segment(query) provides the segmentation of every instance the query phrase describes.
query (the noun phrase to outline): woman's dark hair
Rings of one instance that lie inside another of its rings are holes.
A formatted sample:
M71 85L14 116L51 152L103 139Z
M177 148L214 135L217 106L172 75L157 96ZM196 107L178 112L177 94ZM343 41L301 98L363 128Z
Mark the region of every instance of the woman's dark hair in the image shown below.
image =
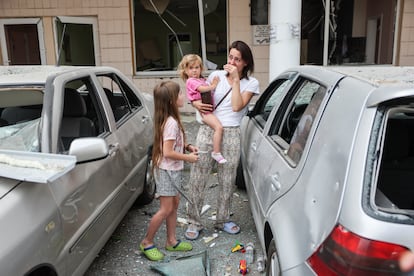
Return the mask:
M241 41L235 41L230 45L229 50L234 49L238 50L241 54L243 61L245 61L246 65L243 69L241 79L244 78L248 79L248 76L252 74L254 70L254 64L253 55L250 48L245 42Z

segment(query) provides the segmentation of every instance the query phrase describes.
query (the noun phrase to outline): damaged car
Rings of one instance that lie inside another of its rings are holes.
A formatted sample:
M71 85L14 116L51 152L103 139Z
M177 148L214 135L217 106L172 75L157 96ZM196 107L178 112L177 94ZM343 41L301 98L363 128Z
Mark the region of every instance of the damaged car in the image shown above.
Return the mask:
M149 204L155 195L155 184L151 176L151 149L153 133L153 102L152 95L138 91L130 80L118 70L110 67L2 66L0 70L0 230L0 266L2 275L83 275L129 209L134 204Z
M414 68L385 66L381 67L335 67L301 66L283 72L268 86L241 124L242 138L241 162L239 166L237 184L246 187L253 216L261 245L266 256L267 275L399 275L398 259L402 252L414 249Z

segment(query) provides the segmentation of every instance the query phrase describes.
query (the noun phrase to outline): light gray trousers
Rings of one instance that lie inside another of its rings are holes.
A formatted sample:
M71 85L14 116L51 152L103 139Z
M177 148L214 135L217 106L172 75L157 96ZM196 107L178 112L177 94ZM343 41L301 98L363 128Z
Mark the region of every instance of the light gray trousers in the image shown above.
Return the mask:
M188 214L189 221L195 225L202 226L200 215L201 210L204 204L204 200L207 196L208 189L208 178L210 177L213 165L217 164L218 189L217 198L217 210L215 227L222 229L225 222L229 221L232 195L234 191L237 168L240 156L240 127L224 127L221 150L222 155L228 162L224 164L219 164L211 157L213 136L213 129L206 125L201 125L198 131L196 145L199 149L199 161L191 164L191 169L188 189L189 191L188 195L193 204L189 203Z

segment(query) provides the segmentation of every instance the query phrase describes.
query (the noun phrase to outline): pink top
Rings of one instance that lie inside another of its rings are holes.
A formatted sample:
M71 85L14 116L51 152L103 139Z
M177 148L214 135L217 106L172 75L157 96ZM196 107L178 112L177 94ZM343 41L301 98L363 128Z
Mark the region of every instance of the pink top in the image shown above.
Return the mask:
M192 101L201 100L201 95L199 91L197 90L199 86L207 86L209 85L205 78L188 78L186 82L186 86L187 96L188 100L192 102Z
M184 144L183 146L184 141L183 132L181 131L177 122L173 117L168 117L164 127L163 136L163 142L169 140L174 140L175 142L173 146L174 151L182 153L184 152ZM162 156L161 162L158 167L165 170L170 170L175 171L184 169L184 160L179 160L173 159Z

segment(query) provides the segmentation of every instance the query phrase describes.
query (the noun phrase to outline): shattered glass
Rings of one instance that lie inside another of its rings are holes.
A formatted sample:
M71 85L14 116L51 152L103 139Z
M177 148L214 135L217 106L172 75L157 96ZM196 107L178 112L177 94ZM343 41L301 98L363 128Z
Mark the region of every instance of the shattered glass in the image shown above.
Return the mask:
M29 121L8 126L0 127L0 149L7 150L27 151L32 152L40 152L39 141L39 131L40 119L41 118Z

